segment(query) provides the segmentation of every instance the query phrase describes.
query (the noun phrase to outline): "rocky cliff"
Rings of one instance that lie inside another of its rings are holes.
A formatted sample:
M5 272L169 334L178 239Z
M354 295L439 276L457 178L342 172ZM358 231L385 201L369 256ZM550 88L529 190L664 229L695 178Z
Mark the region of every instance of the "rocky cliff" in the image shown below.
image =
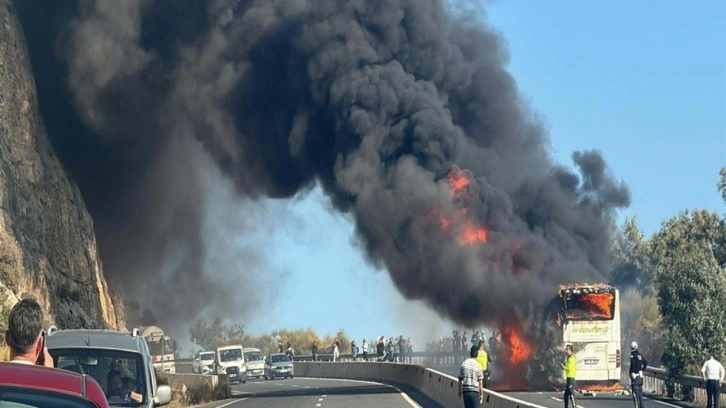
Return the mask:
M86 327L90 328L109 327L124 329L123 311L117 296L112 296L104 277L98 254L92 219L87 211L79 189L67 176L48 141L39 113L35 86L24 37L10 0L0 0L0 296L9 304L19 297L30 295L40 300L55 323L61 328Z

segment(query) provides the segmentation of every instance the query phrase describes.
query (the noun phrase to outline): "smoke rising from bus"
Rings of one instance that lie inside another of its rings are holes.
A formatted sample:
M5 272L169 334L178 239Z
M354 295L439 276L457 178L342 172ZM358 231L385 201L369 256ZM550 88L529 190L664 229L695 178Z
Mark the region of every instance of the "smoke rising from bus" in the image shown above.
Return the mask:
M262 198L289 198L320 184L336 209L352 215L362 250L371 264L389 272L397 289L408 299L421 299L438 313L463 326L505 322L513 318L526 328L533 313L546 305L562 282L599 280L609 261L609 229L614 210L629 206L629 189L610 175L602 155L596 150L573 153L574 171L552 160L547 130L520 97L515 78L507 71L508 53L502 38L487 22L451 10L443 0L356 1L290 0L175 2L129 0L124 2L86 1L39 6L31 2L17 2L30 45L45 120L62 160L77 178L96 221L106 271L129 297L145 292L148 280L165 284L153 286L163 296L138 298L170 319L190 320L194 310L253 310L222 275L255 281L264 276L266 248L249 247L225 268L208 268L210 247L203 232L208 209L229 206L209 191L218 183L230 183L242 203ZM460 195L451 189L450 172L460 171L469 180ZM195 296L199 289L213 290L216 296ZM244 226L229 235L245 234Z

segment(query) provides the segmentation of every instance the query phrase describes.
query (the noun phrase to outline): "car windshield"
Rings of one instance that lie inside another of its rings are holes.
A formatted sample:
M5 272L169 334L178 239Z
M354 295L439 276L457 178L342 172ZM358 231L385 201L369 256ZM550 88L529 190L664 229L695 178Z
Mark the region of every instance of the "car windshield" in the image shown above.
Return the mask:
M130 352L83 348L85 349L50 349L56 367L92 376L102 387L111 406L137 406L146 402L146 381L143 362L140 354ZM141 400L136 402L134 398Z
M200 353L200 359L201 361L205 361L214 360L214 353L212 352L209 352L205 353Z
M290 361L287 355L272 355L271 357L271 361L272 363L281 362L288 362Z
M82 398L64 393L24 388L19 388L7 386L2 386L0 389L0 407L15 408L95 408L95 405L89 401Z
M229 349L227 350L222 350L219 352L220 356L220 361L223 362L227 362L234 361L242 359L242 354L241 349Z
M245 359L249 362L257 361L261 361L263 359L261 353L258 351L251 351L245 353Z

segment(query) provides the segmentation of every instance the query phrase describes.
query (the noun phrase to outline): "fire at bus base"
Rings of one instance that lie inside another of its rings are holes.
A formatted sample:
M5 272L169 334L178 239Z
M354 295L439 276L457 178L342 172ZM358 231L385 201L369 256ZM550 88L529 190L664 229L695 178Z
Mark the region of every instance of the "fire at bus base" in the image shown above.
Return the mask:
M490 388L496 391L535 390L561 390L565 382L564 372L558 364L564 361L564 347L569 344L573 346L576 363L576 381L578 391L604 391L620 389L621 363L620 302L618 289L606 284L569 284L560 286L552 301L535 320L541 322L538 326L528 322L510 321L499 325L496 335L496 344ZM536 326L539 331L531 331Z

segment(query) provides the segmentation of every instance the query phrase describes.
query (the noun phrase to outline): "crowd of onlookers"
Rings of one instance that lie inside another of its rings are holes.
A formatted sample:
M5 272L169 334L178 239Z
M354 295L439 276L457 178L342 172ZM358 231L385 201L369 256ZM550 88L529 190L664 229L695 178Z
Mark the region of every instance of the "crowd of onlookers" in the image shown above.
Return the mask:
M368 361L409 362L411 362L411 353L413 353L413 344L410 338L406 338L402 335L397 338L381 336L377 337L374 341L369 341L364 338L359 346L354 339L350 344L351 355L353 360ZM340 357L340 351L341 345L339 339L335 338L329 348L332 352L332 361L337 361ZM311 354L313 361L317 361L319 357L320 346L314 341L311 347Z

